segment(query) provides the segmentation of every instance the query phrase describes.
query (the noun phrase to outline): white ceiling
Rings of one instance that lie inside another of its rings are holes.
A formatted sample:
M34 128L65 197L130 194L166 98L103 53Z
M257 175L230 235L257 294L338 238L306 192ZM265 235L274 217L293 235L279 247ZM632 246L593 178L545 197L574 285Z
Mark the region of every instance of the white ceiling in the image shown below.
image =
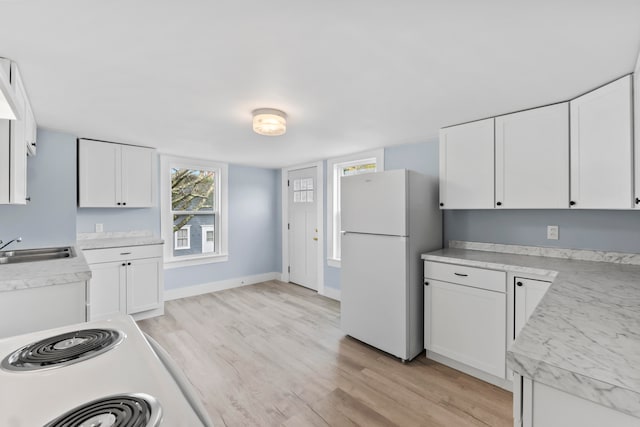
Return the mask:
M467 0L315 0L0 0L0 55L18 61L39 125L85 137L153 146L167 152L266 167L279 167L390 145L425 141L436 136L439 127L567 99L632 71L640 46L640 0ZM281 109L289 113L288 133L281 137L258 136L251 131L251 110L264 107Z

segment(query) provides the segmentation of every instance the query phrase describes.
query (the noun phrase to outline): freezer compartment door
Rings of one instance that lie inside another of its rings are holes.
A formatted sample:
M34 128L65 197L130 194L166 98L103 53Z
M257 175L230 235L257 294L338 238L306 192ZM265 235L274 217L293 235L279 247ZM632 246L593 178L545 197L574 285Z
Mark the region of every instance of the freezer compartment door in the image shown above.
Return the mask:
M408 316L407 297L407 264L406 260L408 241L406 237L346 233L342 237L341 292L341 323L343 331L353 337L375 347L405 360L409 358L407 344L407 320Z
M403 236L407 236L407 177L407 170L394 170L382 172L365 174L343 177L341 183L341 230L352 232Z

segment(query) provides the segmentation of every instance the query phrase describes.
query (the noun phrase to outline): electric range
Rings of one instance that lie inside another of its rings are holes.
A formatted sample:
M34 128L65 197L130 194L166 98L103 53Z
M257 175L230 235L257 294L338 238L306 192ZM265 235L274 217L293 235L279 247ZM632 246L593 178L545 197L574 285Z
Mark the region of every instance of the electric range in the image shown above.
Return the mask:
M96 427L122 426L139 427L180 427L213 426L192 387L167 354L156 342L143 334L130 316L120 316L110 320L84 323L7 338L0 340L0 427Z

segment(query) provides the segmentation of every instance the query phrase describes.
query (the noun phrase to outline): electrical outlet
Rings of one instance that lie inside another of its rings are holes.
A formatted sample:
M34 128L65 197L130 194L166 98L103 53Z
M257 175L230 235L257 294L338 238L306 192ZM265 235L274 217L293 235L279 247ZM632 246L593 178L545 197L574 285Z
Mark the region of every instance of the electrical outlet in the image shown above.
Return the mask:
M96 223L95 226L95 232L99 233L104 231L102 223Z
M547 226L547 239L550 240L558 240L559 238L559 226Z

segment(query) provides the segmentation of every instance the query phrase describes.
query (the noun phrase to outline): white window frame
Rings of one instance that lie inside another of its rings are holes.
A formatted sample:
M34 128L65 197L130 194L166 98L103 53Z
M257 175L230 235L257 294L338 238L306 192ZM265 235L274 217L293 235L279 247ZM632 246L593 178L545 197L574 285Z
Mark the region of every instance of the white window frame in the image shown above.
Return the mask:
M376 171L384 171L384 149L378 149L327 160L327 223L328 231L327 262L328 266L333 267L340 268L341 264L338 254L340 247L339 213L340 187L339 174L339 170L345 167L376 162Z
M160 158L161 169L160 174L161 186L161 232L164 243L164 268L166 269L228 261L228 164L224 163L200 159L196 159L162 154ZM218 252L210 253L186 255L177 257L173 256L173 216L171 208L171 168L201 169L214 171L216 175L215 205L216 209L213 213L215 217L216 239L215 246Z
M174 250L186 250L191 248L190 241L191 225L186 225L182 227L181 228L181 229L174 232ZM178 246L178 235L177 237L178 232L186 229L187 233L187 242L186 246L182 246L182 247Z

